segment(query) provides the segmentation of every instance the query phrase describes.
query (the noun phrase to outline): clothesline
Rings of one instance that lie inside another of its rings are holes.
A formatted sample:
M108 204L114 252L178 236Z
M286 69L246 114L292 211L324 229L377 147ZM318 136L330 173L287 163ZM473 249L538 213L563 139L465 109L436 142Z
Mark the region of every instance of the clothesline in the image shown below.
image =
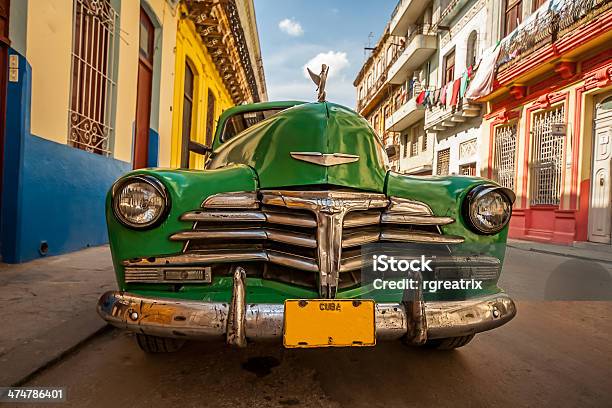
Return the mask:
M474 73L471 65L461 76L461 77L451 81L439 88L435 87L428 87L424 89L421 89L416 98L416 103L427 108L438 106L451 107L457 107L463 99L467 90L470 81Z

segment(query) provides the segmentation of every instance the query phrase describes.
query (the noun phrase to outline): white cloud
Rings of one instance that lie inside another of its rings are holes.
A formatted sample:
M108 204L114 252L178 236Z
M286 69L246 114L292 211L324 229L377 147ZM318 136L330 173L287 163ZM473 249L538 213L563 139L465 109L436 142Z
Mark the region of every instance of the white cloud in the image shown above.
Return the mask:
M303 67L304 78L310 78L306 69L307 67L316 74L320 73L322 64L325 64L329 66L329 70L328 79L343 73L341 72L350 65L348 60L347 53L343 52L328 51L328 52L318 54L307 62Z
M304 31L300 23L293 19L286 18L279 22L278 26L280 30L291 36L295 36L295 37L303 35Z

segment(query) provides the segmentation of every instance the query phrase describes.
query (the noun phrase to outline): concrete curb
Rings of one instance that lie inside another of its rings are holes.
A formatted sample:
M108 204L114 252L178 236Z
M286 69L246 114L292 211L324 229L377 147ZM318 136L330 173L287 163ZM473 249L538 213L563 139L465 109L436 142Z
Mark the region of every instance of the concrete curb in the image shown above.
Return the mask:
M40 338L25 343L7 351L0 359L0 364L8 369L0 371L0 386L21 386L39 372L48 367L76 349L88 340L110 328L97 314L92 314L86 318L76 317L59 325L48 331Z
M612 264L612 251L608 253L598 250L592 250L567 246L562 246L547 244L536 243L527 241L512 240L508 240L507 245L509 247L521 250L545 254L561 256L571 258Z

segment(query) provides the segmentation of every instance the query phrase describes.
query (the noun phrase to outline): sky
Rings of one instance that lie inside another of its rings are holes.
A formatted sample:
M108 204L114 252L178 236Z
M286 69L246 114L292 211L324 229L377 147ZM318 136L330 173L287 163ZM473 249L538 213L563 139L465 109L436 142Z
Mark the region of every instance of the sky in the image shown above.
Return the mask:
M345 105L351 108L355 107L356 91L352 84L365 60L363 47L375 45L396 6L397 0L254 0L264 68L268 92L269 100L299 100L312 101L316 99L316 86L308 77L304 67L309 66L317 75L321 69L321 62L330 66L326 89L327 93L327 100ZM372 31L373 37L368 39Z

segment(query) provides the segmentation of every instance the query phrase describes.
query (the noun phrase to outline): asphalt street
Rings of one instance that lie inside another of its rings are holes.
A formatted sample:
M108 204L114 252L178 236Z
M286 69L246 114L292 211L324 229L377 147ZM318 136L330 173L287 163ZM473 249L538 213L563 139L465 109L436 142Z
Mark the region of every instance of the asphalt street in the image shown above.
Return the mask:
M516 318L504 327L479 335L463 349L447 352L409 347L396 343L381 344L373 348L345 349L285 350L279 345L254 345L242 350L231 349L222 344L190 343L178 353L163 355L148 355L139 350L131 334L112 329L102 333L62 360L38 374L27 385L67 387L67 402L61 406L90 407L112 406L131 407L319 407L464 407L513 406L598 407L609 406L612 399L612 303L612 264L601 263L509 248L501 285L517 299L518 313Z

